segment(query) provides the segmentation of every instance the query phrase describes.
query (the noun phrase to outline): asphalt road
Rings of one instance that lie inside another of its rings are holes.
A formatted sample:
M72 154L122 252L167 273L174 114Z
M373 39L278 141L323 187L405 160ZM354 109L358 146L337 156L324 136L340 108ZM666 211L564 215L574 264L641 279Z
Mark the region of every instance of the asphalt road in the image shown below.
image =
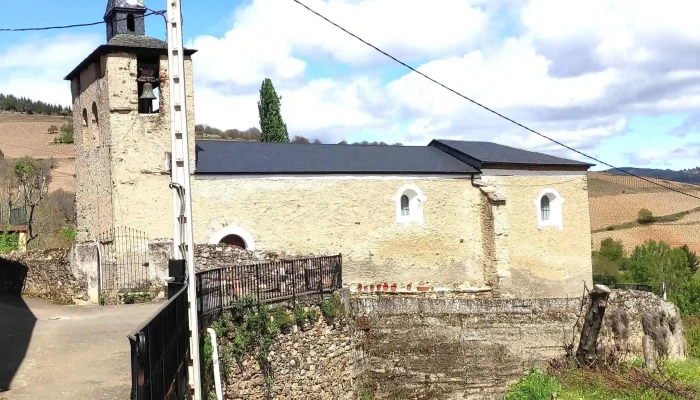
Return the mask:
M146 304L102 307L96 306L64 306L52 304L43 300L4 296L0 296L0 400L45 399L57 400L96 399L128 399L131 385L130 368L130 349L127 334L138 326L158 308L159 304Z

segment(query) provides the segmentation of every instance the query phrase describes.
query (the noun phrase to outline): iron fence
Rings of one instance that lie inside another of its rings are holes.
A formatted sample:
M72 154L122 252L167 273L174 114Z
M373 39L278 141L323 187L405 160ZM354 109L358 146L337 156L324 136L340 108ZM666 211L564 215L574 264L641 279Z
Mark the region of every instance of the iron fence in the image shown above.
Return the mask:
M11 227L15 226L28 225L28 220L26 210L24 207L17 207L10 209L4 208L0 208L0 224L3 228L7 226Z
M128 335L131 347L132 386L131 399L137 400L186 399L188 382L187 375L187 363L189 344L189 325L187 313L188 307L187 284L182 284L182 288L176 293L147 320L138 328Z
M148 245L149 240L146 233L126 227L118 227L101 233L98 237L99 244L101 248L101 263L102 267L101 278L101 290L114 290L118 291L131 290L139 290L148 286L149 280Z
M244 297L250 297L262 303L289 302L293 305L302 297L317 295L323 298L324 294L342 288L342 255L276 261L246 265L231 266L197 272L196 277L196 289L198 304L199 328L204 329L220 316L223 310L230 308L233 302Z

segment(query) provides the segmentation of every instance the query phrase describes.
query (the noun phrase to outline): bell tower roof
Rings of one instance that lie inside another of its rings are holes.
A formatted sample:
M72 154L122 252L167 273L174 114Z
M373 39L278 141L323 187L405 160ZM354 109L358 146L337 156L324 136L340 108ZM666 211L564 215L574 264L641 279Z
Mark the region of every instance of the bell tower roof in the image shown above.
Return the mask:
M122 9L141 10L145 13L146 8L143 0L108 0L105 15L106 18L113 10L118 9Z
M138 36L145 36L145 16L146 8L142 0L108 0L104 20L106 24L107 41L109 42L114 36L122 34Z

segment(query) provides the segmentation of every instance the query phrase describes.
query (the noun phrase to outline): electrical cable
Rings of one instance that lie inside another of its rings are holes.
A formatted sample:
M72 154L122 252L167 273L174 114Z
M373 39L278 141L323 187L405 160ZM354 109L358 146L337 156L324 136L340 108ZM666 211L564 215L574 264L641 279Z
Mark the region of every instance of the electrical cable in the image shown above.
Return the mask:
M23 28L0 28L0 32L16 32L37 31L41 31L62 29L66 29L80 27L86 27L98 25L107 23L104 21L98 21L96 22L87 23L56 26L43 27ZM166 11L151 11L144 14L144 17L163 13ZM128 19L129 17L118 19L113 20L115 21L120 21Z
M491 113L496 115L524 129L571 151L623 173L643 180L654 185L700 200L700 197L659 183L610 164L576 149L552 138L522 124L478 102L438 81L413 67L374 45L370 43L319 13L298 0L292 0L307 10L373 49L387 57L434 83Z

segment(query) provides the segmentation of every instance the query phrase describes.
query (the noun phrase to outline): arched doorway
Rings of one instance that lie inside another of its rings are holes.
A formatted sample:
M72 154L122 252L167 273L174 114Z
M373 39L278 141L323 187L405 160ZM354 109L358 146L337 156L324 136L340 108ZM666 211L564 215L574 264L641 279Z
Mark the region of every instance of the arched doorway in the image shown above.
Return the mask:
M256 246L255 241L250 233L245 229L234 224L232 224L210 233L208 239L210 244L227 244L251 251L256 251Z
M218 243L224 244L228 244L228 245L244 249L246 249L246 242L240 236L233 234L229 234L221 239Z

